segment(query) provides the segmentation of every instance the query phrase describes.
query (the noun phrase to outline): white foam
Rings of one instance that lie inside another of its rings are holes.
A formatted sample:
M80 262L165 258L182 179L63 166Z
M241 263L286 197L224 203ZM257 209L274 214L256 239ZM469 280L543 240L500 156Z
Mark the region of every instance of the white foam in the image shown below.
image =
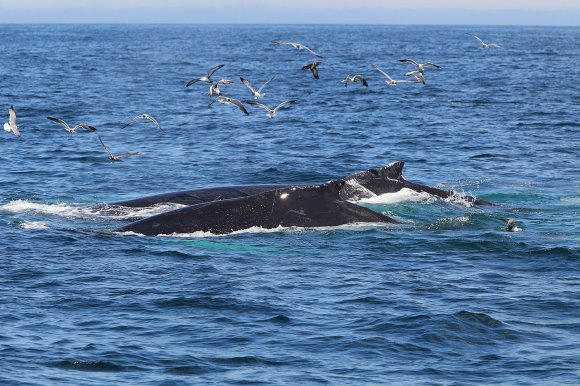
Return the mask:
M45 214L69 217L82 217L79 208L61 203L59 204L46 204L36 203L25 200L16 200L0 206L0 211L3 211L15 213Z
M560 199L561 202L567 205L580 205L580 196L576 196L574 197L564 197Z
M280 232L295 232L318 231L343 230L363 230L396 225L394 224L388 224L379 222L375 223L368 223L354 223L335 226L313 227L287 227L279 226L275 228L264 228L255 226L246 229L240 230L225 234L216 234L209 232L200 231L188 233L161 234L157 236L164 237L189 238L223 237L226 236L244 234L279 233ZM142 236L144 235L131 231L126 232L117 232L117 234L126 235L133 235Z
M24 229L31 229L35 230L48 229L49 227L46 223L38 221L29 221L31 222L24 221L20 226Z
M69 205L63 203L49 204L36 203L25 200L16 200L0 206L0 211L4 211L14 213L36 214L51 215L69 218L82 218L86 219L99 218L105 218L121 220L139 218L143 218L180 208L186 206L179 204L163 204L150 207L135 208L110 206L90 207L80 207Z
M433 196L428 193L424 192L418 192L408 188L404 188L399 191L392 193L387 193L372 197L360 199L355 203L376 204L396 204L406 202L425 202L429 203L435 200Z
M470 208L474 206L475 204L467 199L468 194L467 196L465 193L459 193L453 190L453 194L448 197L444 199L444 201L455 204L458 204L465 207ZM475 196L472 197L475 198Z
M430 204L441 198L432 195L426 192L420 192L407 188L403 188L397 192L381 194L381 195L371 197L367 197L356 200L348 200L351 202L365 204L377 204L382 205L389 204L412 203L425 203ZM474 206L474 203L469 201L466 197L467 195L455 192L452 195L444 199L445 202L456 204L469 208Z

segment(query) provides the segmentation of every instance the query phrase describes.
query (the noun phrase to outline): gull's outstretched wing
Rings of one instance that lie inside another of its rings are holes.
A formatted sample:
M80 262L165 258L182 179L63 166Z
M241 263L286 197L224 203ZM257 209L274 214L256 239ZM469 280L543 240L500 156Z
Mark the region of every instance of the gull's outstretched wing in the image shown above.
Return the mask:
M225 64L221 64L219 65L214 67L209 70L207 76L208 78L212 76L211 75L223 67L224 67Z
M244 114L249 115L249 113L245 107L240 100L231 98L230 97L229 102L232 104L236 105Z
M90 125L86 123L82 123L77 125L73 128L73 130L79 128L86 129L84 130L91 131L97 131L97 129L93 126Z
M391 81L394 81L393 78L392 78L385 72L376 65L374 64L372 64L374 68L386 77Z
M242 77L240 77L241 82L253 93L251 94L255 94L257 92L254 89L246 79Z
M63 120L58 118L52 117L48 117L46 118L56 123L58 123L64 126L67 131L71 131L75 129L71 129L71 127Z
M368 84L365 78L360 75L355 75L354 77L354 81L359 81L363 86L368 87Z
M114 156L111 152L109 148L105 145L100 136L98 136L99 140L103 147L107 152L109 154L109 158L113 159L114 157Z
M20 133L18 127L16 123L16 114L12 104L9 109L9 122L11 130L12 130L17 137L20 137Z
M435 64L431 62L426 62L428 63L423 64L423 66L427 66L435 68L443 68L439 65Z
M127 153L119 155L114 156L115 159L127 158L128 157L134 156L139 154L139 152L129 152L131 153Z
M254 105L263 109L268 112L270 112L270 108L264 104L260 102L254 101L248 101L250 100L246 101L247 104Z
M273 80L275 79L276 75L273 76L260 87L257 91L259 93Z
M405 62L415 64L413 65L418 66L418 64L415 60L411 59L399 59L400 62Z
M313 50L306 46L302 45L303 48L307 50L311 53L317 57L322 58L322 56Z
M478 37L474 35L470 35L472 36L478 40L482 45L485 45L485 43Z
M275 112L282 107L286 106L287 105L292 104L296 102L296 100L286 100L284 101L274 108L274 112Z
M161 127L157 120L151 116L147 114L143 114L143 118L147 120L148 120L156 125L162 132L164 131Z

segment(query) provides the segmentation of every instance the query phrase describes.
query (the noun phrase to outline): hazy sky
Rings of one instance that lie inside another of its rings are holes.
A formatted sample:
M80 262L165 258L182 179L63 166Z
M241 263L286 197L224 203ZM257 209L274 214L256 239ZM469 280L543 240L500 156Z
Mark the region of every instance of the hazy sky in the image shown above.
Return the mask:
M580 0L415 0L411 1L393 0L226 0L31 0L0 0L0 23L116 23L120 22L139 23L359 23L398 24L508 24L541 25L580 25Z

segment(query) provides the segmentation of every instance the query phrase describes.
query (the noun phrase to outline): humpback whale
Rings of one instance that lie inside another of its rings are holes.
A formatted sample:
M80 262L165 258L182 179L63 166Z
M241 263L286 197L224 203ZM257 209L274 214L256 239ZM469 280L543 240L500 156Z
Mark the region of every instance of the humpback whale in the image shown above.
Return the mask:
M443 199L448 199L458 196L454 191L440 189L407 181L402 175L405 161L397 161L381 167L359 172L343 178L345 182L340 190L340 199L351 201L387 193L394 193L406 188L419 192L425 192ZM291 187L287 184L272 184L268 185L254 185L219 187L173 192L150 196L107 204L106 207L149 207L160 204L171 204L194 205L207 202L251 196L276 189ZM474 205L491 205L491 203L468 196L463 196L462 199Z
M340 196L341 189L347 184L344 180L334 180L320 185L287 187L275 189L249 196L210 201L166 212L131 223L116 230L118 232L132 232L149 235L202 232L210 232L214 234L225 234L254 227L269 229L280 227L312 227L335 226L360 222L385 223L395 223L396 221L387 216L344 200Z

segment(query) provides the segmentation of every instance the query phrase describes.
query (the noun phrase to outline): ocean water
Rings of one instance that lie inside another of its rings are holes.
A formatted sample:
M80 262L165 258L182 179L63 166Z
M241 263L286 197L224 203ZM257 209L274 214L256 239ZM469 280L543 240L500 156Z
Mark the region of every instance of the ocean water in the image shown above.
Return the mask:
M580 28L408 26L90 25L1 25L0 30L0 109L6 122L10 103L16 108L22 138L2 130L0 144L0 383L4 385L43 385L338 384L343 385L386 384L476 385L483 384L580 384L580 223L579 219L580 91ZM229 185L275 183L317 183L402 159L407 180L467 193L498 205L478 208L403 191L358 203L396 218L400 225L357 225L319 229L252 229L227 236L191 235L143 237L111 233L112 229L163 210L151 207L112 217L89 209L92 205L178 190ZM226 64L213 78L235 79L236 84L221 87L226 95L247 100L251 95L238 80L241 75L256 86L275 75L262 101L273 106L287 98L299 101L270 120L264 111L250 106L246 117L236 107L217 104L210 108L206 84L184 85L217 64ZM405 57L441 64L442 70L426 70L426 85L408 84L388 88L372 62L400 80L414 67L397 61ZM306 52L270 44L275 40L299 41L323 54L319 81L300 69L315 58ZM98 132L70 134L45 117L54 115L72 124L88 121ZM117 154L137 150L140 155L110 164L96 134ZM129 118L142 112L156 117L166 132L145 121L120 129ZM368 89L340 83L346 75L363 74L369 82ZM503 217L518 219L522 232L506 232ZM469 33L503 46L485 51Z

